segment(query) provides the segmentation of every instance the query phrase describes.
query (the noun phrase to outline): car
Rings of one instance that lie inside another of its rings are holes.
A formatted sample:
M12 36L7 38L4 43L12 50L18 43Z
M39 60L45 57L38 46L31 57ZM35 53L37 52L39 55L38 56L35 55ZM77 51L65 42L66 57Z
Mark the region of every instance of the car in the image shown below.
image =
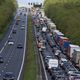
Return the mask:
M26 16L26 14L23 15Z
M69 79L70 80L80 80L80 71L71 71L68 73Z
M60 66L61 66L65 65L63 64L66 63L68 60L64 58L61 58L60 61Z
M0 57L0 63L3 63L4 61L3 57L1 55Z
M22 15L22 12L19 14Z
M13 72L6 72L3 76L3 80L15 80L15 76L14 76Z
M25 27L25 25L20 26L23 27Z
M72 71L77 71L77 69L73 66L71 62L67 61L65 61L62 67L64 69L67 74Z
M13 45L15 43L13 41L9 41L8 43L9 45Z
M8 42L12 40L12 37L10 36L9 35Z
M25 28L26 27L21 27L21 30L24 30Z
M22 44L20 42L17 46L17 48L23 48Z
M15 34L16 34L16 29L17 28L13 29L12 33Z
M20 24L18 23L20 22L16 21L16 25Z
M57 56L62 52L60 50L56 50L55 52L55 56Z
M25 22L23 19L22 22Z
M52 79L57 80L67 80L63 78L65 78L65 74L61 67L59 66L55 68L52 68L51 71L51 75Z

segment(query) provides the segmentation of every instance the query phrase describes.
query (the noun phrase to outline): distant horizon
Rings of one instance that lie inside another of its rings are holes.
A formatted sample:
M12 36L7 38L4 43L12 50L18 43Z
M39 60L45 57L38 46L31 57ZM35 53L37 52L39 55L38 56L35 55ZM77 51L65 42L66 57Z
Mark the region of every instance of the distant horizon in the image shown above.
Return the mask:
M27 6L29 2L32 3L43 3L45 1L43 0L17 0L18 4L19 7L23 6Z

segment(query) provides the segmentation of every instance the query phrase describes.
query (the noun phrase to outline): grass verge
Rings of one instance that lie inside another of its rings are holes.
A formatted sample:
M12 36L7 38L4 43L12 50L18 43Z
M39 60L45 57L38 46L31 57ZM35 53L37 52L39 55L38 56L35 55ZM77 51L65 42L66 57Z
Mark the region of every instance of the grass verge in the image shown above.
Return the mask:
M34 41L33 36L33 32L32 28L33 30L32 25L32 19L30 15L28 18L28 35L27 42L28 40L27 45L28 45L27 48L26 58L25 63L23 76L23 80L36 80L37 72L36 58L34 47Z
M53 23L54 21L55 23L56 24L58 29L65 34L65 36L69 38L71 42L71 43L75 44L80 45L80 21L79 23L80 19L80 16L79 18L80 14L80 0L46 0L45 5L45 12L48 17L52 19Z

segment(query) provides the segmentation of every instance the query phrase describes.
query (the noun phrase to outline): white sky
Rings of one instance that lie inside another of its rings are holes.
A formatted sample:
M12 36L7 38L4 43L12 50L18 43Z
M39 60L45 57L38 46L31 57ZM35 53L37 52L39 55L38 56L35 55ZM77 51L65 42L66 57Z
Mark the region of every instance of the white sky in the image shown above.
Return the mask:
M29 2L32 3L30 2L34 3L33 2L37 3L41 3L45 0L17 0L20 7L21 6L26 6L28 2L29 4Z

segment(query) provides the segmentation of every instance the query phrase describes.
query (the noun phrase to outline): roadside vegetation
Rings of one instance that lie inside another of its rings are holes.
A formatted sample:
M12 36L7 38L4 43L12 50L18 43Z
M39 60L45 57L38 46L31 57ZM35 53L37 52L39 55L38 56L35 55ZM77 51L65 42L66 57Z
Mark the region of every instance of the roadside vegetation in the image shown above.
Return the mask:
M45 6L45 12L48 17L51 18L52 21L56 23L54 24L56 24L58 29L65 34L66 37L67 35L68 39L69 37L72 43L80 45L80 0L46 0L45 3L44 8Z
M13 3L16 3L16 0L12 1L14 0L0 0L0 39L1 39L7 30L8 29L8 25L10 22L13 16L14 12L16 9L16 4Z
M25 63L23 76L23 80L36 80L37 73L37 69L36 58L34 46L33 32L33 30L32 26L33 28L32 23L32 19L30 15L28 18L28 36L27 41L28 39L27 44L26 56Z

